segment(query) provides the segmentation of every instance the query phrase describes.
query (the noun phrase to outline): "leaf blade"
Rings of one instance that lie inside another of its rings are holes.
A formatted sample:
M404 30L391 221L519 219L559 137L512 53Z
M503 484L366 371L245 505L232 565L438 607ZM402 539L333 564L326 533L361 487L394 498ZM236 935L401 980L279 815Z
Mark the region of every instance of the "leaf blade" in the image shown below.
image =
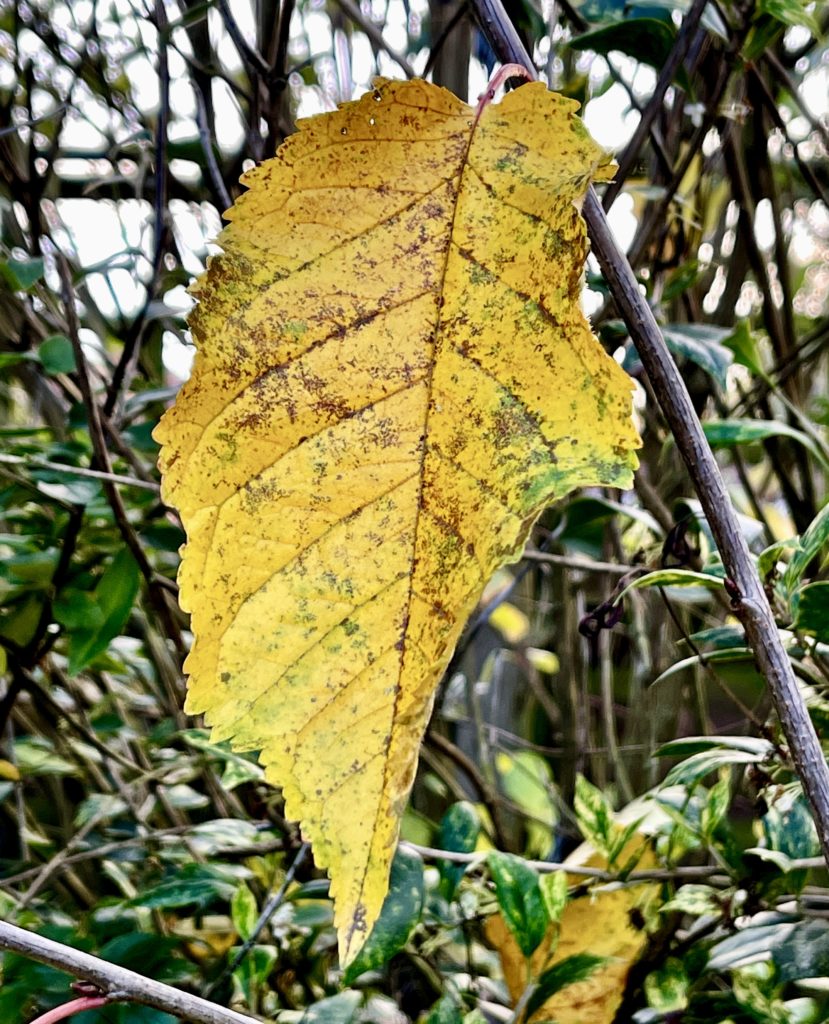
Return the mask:
M443 90L415 82L384 84L339 112L306 122L274 159L251 173L207 275L198 285L199 305L190 320L198 351L192 377L158 428L166 500L178 506L189 537L179 580L182 605L192 613L195 643L188 660L190 712L205 712L216 740L231 739L237 749L261 749L267 776L283 788L288 816L301 819L318 864L331 872L342 964L352 961L381 909L402 811L438 680L492 570L517 555L535 517L552 497L589 482L629 486L638 440L630 419L632 385L595 341L577 305L586 236L574 203L607 160L572 116L573 104L530 84L487 110L471 134L471 110ZM590 421L589 436L569 425ZM503 240L521 238L516 255Z

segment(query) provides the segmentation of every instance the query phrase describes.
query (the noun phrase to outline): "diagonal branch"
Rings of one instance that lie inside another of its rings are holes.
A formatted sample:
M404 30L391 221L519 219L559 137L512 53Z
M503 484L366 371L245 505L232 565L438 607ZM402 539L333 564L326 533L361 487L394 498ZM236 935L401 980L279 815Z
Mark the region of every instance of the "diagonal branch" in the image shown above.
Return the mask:
M782 643L765 593L756 572L725 485L682 378L666 346L649 305L641 293L632 270L611 232L602 206L592 188L587 193L583 209L595 255L623 317L657 399L675 439L713 533L727 572L734 585L733 610L741 621L760 670L768 684L798 775L812 808L824 857L829 864L829 773L820 744ZM533 64L499 0L475 0L480 22L500 60L522 64L534 74Z
M405 56L398 53L388 42L380 29L372 22L364 17L358 6L351 0L338 0L338 5L342 10L370 40L375 46L387 53L390 58L398 65L408 78L416 78L416 72Z
M662 107L665 95L682 63L691 47L702 15L708 0L695 0L684 18L674 45L660 72L653 94L642 112L640 120L619 160L619 167L613 181L609 185L603 197L604 210L608 210L620 192L638 157L642 146L649 133L654 122Z
M75 977L94 984L108 1000L128 1001L154 1008L193 1024L252 1024L252 1018L209 1002L199 997L164 984L19 927L0 921L0 950L11 951L70 974Z

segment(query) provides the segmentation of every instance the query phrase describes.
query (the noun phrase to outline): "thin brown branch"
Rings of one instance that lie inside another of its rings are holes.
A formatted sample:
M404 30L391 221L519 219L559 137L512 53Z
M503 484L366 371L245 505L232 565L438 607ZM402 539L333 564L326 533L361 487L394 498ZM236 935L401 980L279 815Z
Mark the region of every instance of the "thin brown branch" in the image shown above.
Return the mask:
M619 161L619 168L603 196L603 207L608 210L622 189L641 151L643 143L649 134L652 126L662 107L665 95L690 48L697 30L703 12L708 0L695 0L684 18L672 50L661 70L653 93L642 113L640 120Z
M408 78L416 78L416 73L406 57L396 52L383 35L382 31L372 22L365 18L356 4L351 0L336 0L342 10L372 42L376 46L388 54L398 65Z

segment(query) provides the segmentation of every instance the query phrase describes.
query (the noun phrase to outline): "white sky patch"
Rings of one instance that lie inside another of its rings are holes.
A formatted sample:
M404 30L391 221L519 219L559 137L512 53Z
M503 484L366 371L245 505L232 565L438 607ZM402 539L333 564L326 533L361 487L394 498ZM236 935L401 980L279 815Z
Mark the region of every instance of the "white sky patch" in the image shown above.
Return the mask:
M622 192L614 202L608 214L608 221L619 245L625 253L630 249L637 229L638 220L634 214L634 197L628 193Z
M756 206L754 227L755 235L759 248L768 252L774 247L775 235L771 203L769 199L763 198Z
M823 66L805 75L799 91L806 107L815 119L825 117L829 103L829 67Z
M631 109L629 97L621 85L614 83L602 96L590 100L586 105L582 117L590 133L598 144L612 152L618 152L631 136L640 119L639 113Z
M170 331L164 331L162 337L162 359L165 367L172 376L182 382L186 381L190 375L195 354L195 348L192 342L183 342L177 335Z

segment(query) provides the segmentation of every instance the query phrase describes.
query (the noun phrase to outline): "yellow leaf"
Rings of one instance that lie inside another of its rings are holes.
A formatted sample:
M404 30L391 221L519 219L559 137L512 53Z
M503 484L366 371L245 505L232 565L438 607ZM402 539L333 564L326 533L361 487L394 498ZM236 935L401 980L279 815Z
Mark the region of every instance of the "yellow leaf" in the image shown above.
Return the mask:
M516 606L507 602L503 602L496 607L489 616L489 624L499 632L510 644L517 644L526 638L530 629L530 621L526 614Z
M188 660L190 713L204 712L217 740L231 738L236 749L259 749L269 780L283 787L288 815L299 818L319 864L330 871L343 964L353 959L383 905L398 829L437 684L468 616L495 567L517 557L534 519L550 500L582 485L630 486L638 439L631 421L631 383L593 337L578 304L587 241L577 207L592 176L608 177L608 160L573 114L577 104L531 83L480 116L446 91L422 82L380 82L374 91L333 113L305 121L275 156L243 179L250 189L234 206L217 256L195 290L199 303L189 320L198 352L191 378L158 428L166 500L179 508L188 538L180 579L182 606L191 612L195 641Z
M533 1014L532 1021L554 1020L559 1024L612 1024L622 1001L630 970L645 949L648 939L645 929L634 924L634 917L646 917L660 896L659 882L647 882L619 889L602 882L594 884L589 892L568 902L562 914L554 956L548 956L555 933L555 925L531 958L533 971L537 976L547 967L576 954L585 953L608 958L608 963L600 967L585 980L568 986L552 997ZM513 1001L517 1002L527 982L526 959L499 913L486 921L486 937L500 955L505 980ZM616 863L643 871L658 866L648 838L665 819L664 813L652 804L646 819L618 856ZM587 842L572 852L565 863L573 867L607 868L607 859ZM648 806L640 798L617 815L617 820L624 825L641 816ZM572 886L586 883L584 876L569 874L568 879Z
M0 759L0 779L4 779L10 781L20 781L20 773L17 767L7 760Z

